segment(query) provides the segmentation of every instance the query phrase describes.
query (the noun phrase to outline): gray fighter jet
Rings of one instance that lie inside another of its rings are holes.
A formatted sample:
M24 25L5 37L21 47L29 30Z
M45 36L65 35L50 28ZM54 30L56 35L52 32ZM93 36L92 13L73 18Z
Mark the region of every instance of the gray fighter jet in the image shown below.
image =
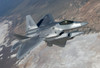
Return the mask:
M30 53L28 52L37 46L41 44L41 42L45 41L46 42L48 46L52 46L53 44L63 47L65 46L67 40L71 39L76 36L84 33L85 32L80 32L76 31L72 32L66 32L66 31L76 28L84 26L88 23L84 22L80 22L76 21L65 20L60 22L55 22L52 16L53 15L48 14L45 16L36 24L30 15L27 15L26 18L26 36L22 36L17 34L15 34L16 37L20 39L19 42L14 45L11 50L12 51L19 47L18 54L17 52L17 57L18 59L22 59L27 53Z

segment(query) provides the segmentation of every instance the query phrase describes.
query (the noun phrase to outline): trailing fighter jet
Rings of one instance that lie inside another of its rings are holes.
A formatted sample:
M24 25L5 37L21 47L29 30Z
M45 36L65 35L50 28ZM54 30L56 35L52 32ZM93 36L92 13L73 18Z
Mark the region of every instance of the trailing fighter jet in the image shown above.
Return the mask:
M65 32L65 30L69 30L80 27L84 26L88 23L84 22L74 21L66 20L59 22L55 22L52 16L53 15L48 14L45 16L36 24L30 15L27 15L26 18L26 35L24 36L20 36L22 35L15 34L16 37L20 39L20 41L13 46L11 50L12 51L19 47L18 53L17 54L17 58L20 59L24 58L25 55L31 50L37 46L41 44L41 42L45 41L46 42L48 46L52 46L53 44L63 47L65 46L67 40L71 39L78 35L82 34L85 32L80 32L76 31L72 32Z

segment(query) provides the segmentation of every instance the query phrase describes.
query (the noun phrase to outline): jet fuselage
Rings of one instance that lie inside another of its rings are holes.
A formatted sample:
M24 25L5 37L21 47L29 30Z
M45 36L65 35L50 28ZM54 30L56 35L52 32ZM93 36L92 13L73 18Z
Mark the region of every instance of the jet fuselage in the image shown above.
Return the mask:
M85 25L88 23L82 22L83 23L72 21L74 22L61 24L64 22L54 22L50 24L47 26L42 26L35 29L33 29L27 32L27 36L32 37L37 36L46 38L46 39L54 37L60 36L61 32L62 34L62 35L66 37L70 36L68 33L66 33L64 34L63 30L64 32L64 30L68 30L80 27ZM66 21L67 21L67 20L66 19ZM66 35L67 34L67 36Z
M64 47L66 43L67 40L71 39L76 36L85 33L83 32L75 31L69 32L65 32L66 30L70 31L69 30L83 26L87 24L86 22L74 21L66 20L59 22L55 22L53 18L50 14L48 14L42 18L38 23L37 25L29 14L28 16L27 14L26 19L26 35L24 36L17 34L15 34L16 37L20 39L19 42L14 45L11 50L12 51L19 47L19 49L17 53L17 57L18 59L22 59L28 52L37 46L41 44L41 42L45 41L46 42L48 46L52 46L53 44L56 45L61 46L59 47Z

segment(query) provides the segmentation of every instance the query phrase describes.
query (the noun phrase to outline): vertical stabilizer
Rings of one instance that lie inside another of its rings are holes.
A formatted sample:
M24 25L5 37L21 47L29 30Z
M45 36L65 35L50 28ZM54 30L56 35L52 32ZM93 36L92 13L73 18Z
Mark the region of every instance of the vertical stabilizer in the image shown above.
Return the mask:
M36 24L30 15L27 15L26 18L26 32L30 31L29 30L38 28Z

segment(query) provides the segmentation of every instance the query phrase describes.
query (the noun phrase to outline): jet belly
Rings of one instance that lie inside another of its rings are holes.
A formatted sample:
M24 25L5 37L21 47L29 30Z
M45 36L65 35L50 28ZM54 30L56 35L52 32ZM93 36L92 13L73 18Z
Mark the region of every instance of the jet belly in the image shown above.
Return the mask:
M60 23L55 26L55 28L57 28L61 30L67 30L77 28L83 26L84 26L88 23L85 22L72 22L74 23L66 24L62 24Z
M62 38L67 37L68 37L68 33L65 33L59 36L48 38L45 40L50 41Z
M71 32L69 33L63 33L62 35L50 38L45 39L48 41L51 41L63 38L70 39L74 37L84 33L85 32Z

